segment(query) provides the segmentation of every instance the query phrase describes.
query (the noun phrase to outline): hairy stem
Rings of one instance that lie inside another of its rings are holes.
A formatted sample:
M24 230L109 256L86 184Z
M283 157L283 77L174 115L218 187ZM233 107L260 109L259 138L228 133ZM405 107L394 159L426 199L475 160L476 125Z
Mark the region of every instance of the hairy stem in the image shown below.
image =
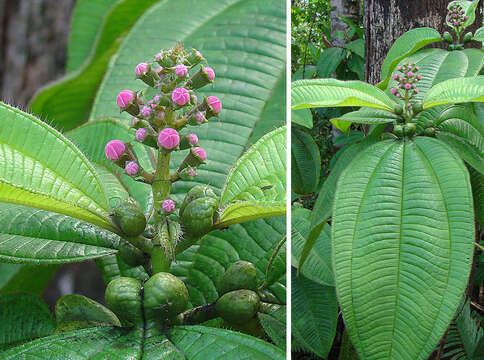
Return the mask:
M199 324L218 317L216 309L216 302L213 302L206 305L201 306L193 308L181 314L182 316L182 325L192 325Z

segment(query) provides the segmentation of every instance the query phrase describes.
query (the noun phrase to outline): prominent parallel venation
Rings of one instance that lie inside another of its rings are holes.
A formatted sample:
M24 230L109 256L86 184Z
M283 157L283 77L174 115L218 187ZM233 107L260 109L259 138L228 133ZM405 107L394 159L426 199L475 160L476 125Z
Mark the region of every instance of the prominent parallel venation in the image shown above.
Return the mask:
M337 187L332 230L333 258L337 291L346 324L353 342L362 359L424 359L431 352L452 319L466 285L472 257L474 233L472 200L468 174L462 162L455 153L437 140L417 137L415 141L395 142L391 141L381 142L367 149L354 160L343 173Z

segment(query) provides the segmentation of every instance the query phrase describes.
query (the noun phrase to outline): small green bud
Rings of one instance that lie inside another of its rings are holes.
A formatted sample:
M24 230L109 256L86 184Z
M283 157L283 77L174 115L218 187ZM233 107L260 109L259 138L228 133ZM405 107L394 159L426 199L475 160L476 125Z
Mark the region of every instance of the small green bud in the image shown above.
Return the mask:
M396 125L395 124L393 130L395 135L400 138L403 137L403 126L399 124Z
M146 219L139 204L133 199L129 199L120 205L114 210L112 220L118 227L121 231L129 237L135 237L141 234L145 230L146 224Z
M254 317L259 309L260 305L260 300L258 295L254 291L248 290L237 290L228 293L219 298L216 304L217 313L225 320L230 323L237 324L244 324Z
M424 134L425 136L434 137L436 132L436 129L433 127L429 127L424 130Z
M473 35L472 32L469 32L465 34L463 38L463 43L465 44L469 42L473 39Z
M397 105L394 106L393 112L397 115L401 115L403 112L403 108L402 106L397 104Z
M229 292L236 290L246 289L248 290L257 291L257 275L255 266L251 263L246 261L239 260L233 264L228 268L220 279L218 289L219 295L223 295Z
M423 112L423 106L422 102L416 102L412 105L412 109L415 115L416 114L417 114L421 112L422 110Z
M410 137L414 136L416 131L416 125L413 123L408 123L404 125L403 130L405 136Z
M454 41L451 34L447 31L445 31L443 35L443 40L449 43L449 44L453 44L453 40Z

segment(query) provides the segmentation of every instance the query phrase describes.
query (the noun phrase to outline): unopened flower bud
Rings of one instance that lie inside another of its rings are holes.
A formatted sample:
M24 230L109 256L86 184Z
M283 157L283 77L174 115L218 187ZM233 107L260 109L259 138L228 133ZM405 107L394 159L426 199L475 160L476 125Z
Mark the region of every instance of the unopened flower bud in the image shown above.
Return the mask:
M218 97L212 96L210 96L206 98L206 103L208 106L206 117L209 118L213 116L217 116L221 111L222 110L222 106L221 102Z
M179 87L181 88L175 88L172 93L172 100L176 105L183 106L187 104L190 100L190 95L188 91L184 88Z
M174 72L177 77L182 78L186 77L188 73L188 70L186 66L182 64L178 64L180 65L175 66Z
M127 174L132 176L137 175L140 169L139 165L135 161L131 161L127 163L125 167L125 170Z
M207 66L205 67L202 66L199 71L192 76L188 82L188 84L191 88L195 90L200 88L213 82L213 80L215 77L214 70Z
M214 70L210 67L206 66L205 68L204 66L204 70L207 74L208 79L211 81L213 81L215 78L215 74Z
M141 128L137 130L136 133L135 138L136 136L136 140L141 142L145 139L147 135L147 131L146 128Z
M139 63L135 68L135 73L137 77L140 77L146 74L149 69L149 65L147 63L143 62L141 63Z
M395 95L396 94L398 90L395 88L391 88L391 94Z
M176 206L174 201L170 199L167 199L163 201L162 205L162 209L166 212L172 212L175 208Z
M187 135L186 135L181 138L179 146L181 151L182 150L187 149L198 144L198 138L196 134L189 134Z
M122 141L118 140L111 140L106 144L105 149L105 154L108 159L112 161L116 161L119 160L126 150L126 146Z
M172 150L178 146L180 141L180 138L178 133L175 129L169 128L164 128L160 133L158 137L158 146L166 150Z
M130 90L122 90L117 96L116 101L118 106L120 107L121 111L125 111L134 116L137 116L139 112L139 107L136 101L137 100L135 91Z
M411 89L412 85L410 83L406 83L404 86L406 90L407 90Z
M179 174L180 178L183 180L193 180L193 178L197 176L196 172L193 168L189 166L181 171Z
M152 113L152 108L149 106L144 106L141 110L141 115L145 117L150 117Z
M183 170L189 167L196 168L200 165L204 163L207 158L207 155L204 149L200 147L193 147L180 165L177 171L178 173L182 173Z

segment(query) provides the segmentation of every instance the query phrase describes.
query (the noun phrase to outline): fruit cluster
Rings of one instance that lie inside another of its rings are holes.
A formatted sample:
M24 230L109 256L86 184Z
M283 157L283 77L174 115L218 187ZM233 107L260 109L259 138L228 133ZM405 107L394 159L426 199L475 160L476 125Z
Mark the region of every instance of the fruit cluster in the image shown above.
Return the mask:
M463 28L464 24L469 18L469 17L465 15L465 11L464 10L460 4L453 4L448 8L448 12L446 18L448 24L452 24L453 26L456 30L460 30Z

